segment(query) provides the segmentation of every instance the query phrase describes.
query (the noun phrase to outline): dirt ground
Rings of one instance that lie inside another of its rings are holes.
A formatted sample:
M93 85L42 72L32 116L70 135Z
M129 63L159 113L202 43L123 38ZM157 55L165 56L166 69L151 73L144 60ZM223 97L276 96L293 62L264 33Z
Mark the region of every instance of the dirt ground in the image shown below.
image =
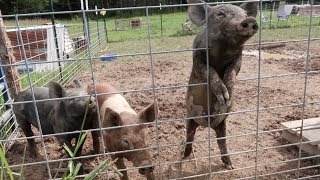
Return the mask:
M267 78L271 76L303 72L307 49L307 43L288 43L284 47L262 51L270 54L265 55L260 62L261 66L259 97L260 110L257 118L258 80L252 78L258 77L258 57L249 54L257 47L247 47L243 57L242 68L237 78L235 89L234 105L232 111L237 113L230 115L227 119L227 144L235 169L231 171L225 169L219 156L220 154L215 138L215 132L211 130L210 136L212 140L209 150L208 137L208 128L199 127L196 134L194 146L194 156L197 160L192 157L187 161L181 164L181 168L176 164L180 159L179 155L182 148L178 145L185 140L185 124L183 120L186 116L185 97L186 87L171 88L173 86L186 85L188 80L192 65L191 52L156 55L152 57L154 68L150 67L150 56L138 56L109 62L95 61L94 66L94 75L97 82L110 82L121 91L146 89L151 88L153 83L157 88L164 87L171 87L159 90L155 93L160 109L157 125L148 127L148 145L153 146L161 145L160 149L150 150L155 166L155 174L158 179L163 179L196 176L191 179L231 179L255 177L255 164L257 160L257 176L264 176L258 179L290 179L320 174L320 168L302 168L299 173L295 170L298 166L299 149L291 145L280 147L289 143L281 137L281 131L267 131L281 129L280 123L302 118L302 107L305 84L305 74ZM152 91L124 93L124 95L132 107L138 111L154 100ZM320 97L320 74L309 74L307 78L307 84L306 98L307 102L318 101ZM25 179L48 179L48 172L45 163L27 166L25 172ZM7 153L10 164L17 164L21 163L25 140L18 140ZM58 159L64 154L54 138L50 138L45 141L48 159L53 160ZM320 41L311 43L311 61L308 69L314 71L320 71ZM305 118L320 117L320 112L319 102L305 105ZM41 142L38 141L38 146L41 156L35 159L26 156L26 163L37 162L45 162L45 156ZM83 160L85 167L93 167L103 160L103 156L94 158L87 158ZM90 68L78 77L84 84L90 83L91 77ZM139 175L136 169L129 170L129 176L133 179L142 179L145 177ZM85 145L83 155L89 155L92 149L90 137ZM317 161L309 160L301 160L301 167L306 167L316 165ZM261 132L258 136L258 152L256 155L256 139L255 132L257 128ZM50 163L51 174L58 167L58 163ZM211 168L211 178L204 174L208 173ZM207 158L210 150L210 164ZM105 179L105 175L101 175L99 179ZM127 163L128 167L133 167L131 163ZM273 57L272 54L281 54ZM309 155L302 153L304 157ZM171 121L178 118L178 121Z

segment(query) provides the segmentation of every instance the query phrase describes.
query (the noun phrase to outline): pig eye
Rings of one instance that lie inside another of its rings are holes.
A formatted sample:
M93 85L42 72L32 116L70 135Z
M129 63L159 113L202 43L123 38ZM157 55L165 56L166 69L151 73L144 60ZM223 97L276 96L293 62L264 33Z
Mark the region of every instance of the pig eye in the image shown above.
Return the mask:
M220 17L226 17L225 13L224 13L220 11L221 12L219 12L216 14Z
M129 143L127 139L123 139L122 142L123 140L123 145L128 146L129 146Z
M123 145L121 146L131 149L133 149L133 146L131 142L128 138L129 137L123 137L122 140L121 144Z

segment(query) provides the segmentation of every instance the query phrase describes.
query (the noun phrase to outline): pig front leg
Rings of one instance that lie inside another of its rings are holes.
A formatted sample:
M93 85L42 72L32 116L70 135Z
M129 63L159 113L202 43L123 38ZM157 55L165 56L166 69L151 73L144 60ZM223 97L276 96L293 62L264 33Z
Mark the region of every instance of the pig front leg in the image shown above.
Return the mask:
M225 85L228 90L230 98L230 100L228 104L227 102L227 106L231 106L231 104L233 96L234 86L236 79L236 77L240 70L241 66L241 57L238 59L227 68L225 72L223 81Z
M118 160L116 156L111 156L113 160L117 159L116 163L115 161L115 165L116 165L118 170L122 169L126 169L126 164L125 166L123 158L119 157L118 156ZM123 170L119 171L124 175L121 177L121 180L128 180L127 170Z
M101 134L100 130L96 131L91 131L91 133L93 141L93 152L94 154L98 154L100 151L100 139L99 139L101 135ZM92 126L91 128L96 129L100 127L99 123L99 119L97 117L97 112L95 111L93 111L91 116Z
M74 152L74 148L71 143L71 140L68 138L64 136L61 137L61 134L60 137L58 135L57 138L59 143L62 148L65 149L63 147L65 143L69 149L73 152ZM68 153L66 154L69 156L70 156Z
M224 83L220 78L218 74L214 68L210 66L208 70L207 65L203 60L199 59L195 59L193 63L193 71L195 71L197 75L200 75L202 79L203 79L207 80L208 76L208 72L209 74L211 91L213 91L213 93L217 98L217 99L221 105L230 104L230 96L228 92L228 90Z
M100 151L100 143L99 139L100 135L100 131L92 131L91 133L93 141L93 152L94 154L98 154Z
M27 139L29 148L30 157L37 157L38 155L38 153L36 145L35 140L34 138L29 138L31 139ZM34 134L32 130L31 129L31 124L25 120L23 123L20 123L21 128L23 131L26 137L30 137L34 136Z

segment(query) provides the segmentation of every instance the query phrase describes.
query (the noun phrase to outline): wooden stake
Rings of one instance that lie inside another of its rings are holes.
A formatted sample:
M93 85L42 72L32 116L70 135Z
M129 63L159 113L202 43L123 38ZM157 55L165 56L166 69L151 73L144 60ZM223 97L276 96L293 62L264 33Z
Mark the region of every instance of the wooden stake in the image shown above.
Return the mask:
M11 42L7 34L4 26L3 19L0 17L0 63L3 65L15 64L16 60L13 54L13 49L11 45ZM16 97L17 93L21 91L22 89L21 83L19 79L19 74L17 69L16 66L6 66L1 69L3 69L3 73L5 77L11 97L12 98ZM0 15L1 17L2 16L1 9L0 11Z

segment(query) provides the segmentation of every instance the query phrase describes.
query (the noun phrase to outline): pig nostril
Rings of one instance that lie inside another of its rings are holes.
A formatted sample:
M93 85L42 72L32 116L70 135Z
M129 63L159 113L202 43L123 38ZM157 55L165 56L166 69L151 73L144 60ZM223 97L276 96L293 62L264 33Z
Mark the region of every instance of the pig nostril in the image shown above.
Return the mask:
M248 24L244 22L245 23L241 23L241 24L243 28L247 28L248 26Z
M256 24L255 24L251 27L255 30L257 30L258 29L258 25Z
M139 173L145 175L149 173L153 172L154 167L152 166L150 167L146 167L139 169Z

